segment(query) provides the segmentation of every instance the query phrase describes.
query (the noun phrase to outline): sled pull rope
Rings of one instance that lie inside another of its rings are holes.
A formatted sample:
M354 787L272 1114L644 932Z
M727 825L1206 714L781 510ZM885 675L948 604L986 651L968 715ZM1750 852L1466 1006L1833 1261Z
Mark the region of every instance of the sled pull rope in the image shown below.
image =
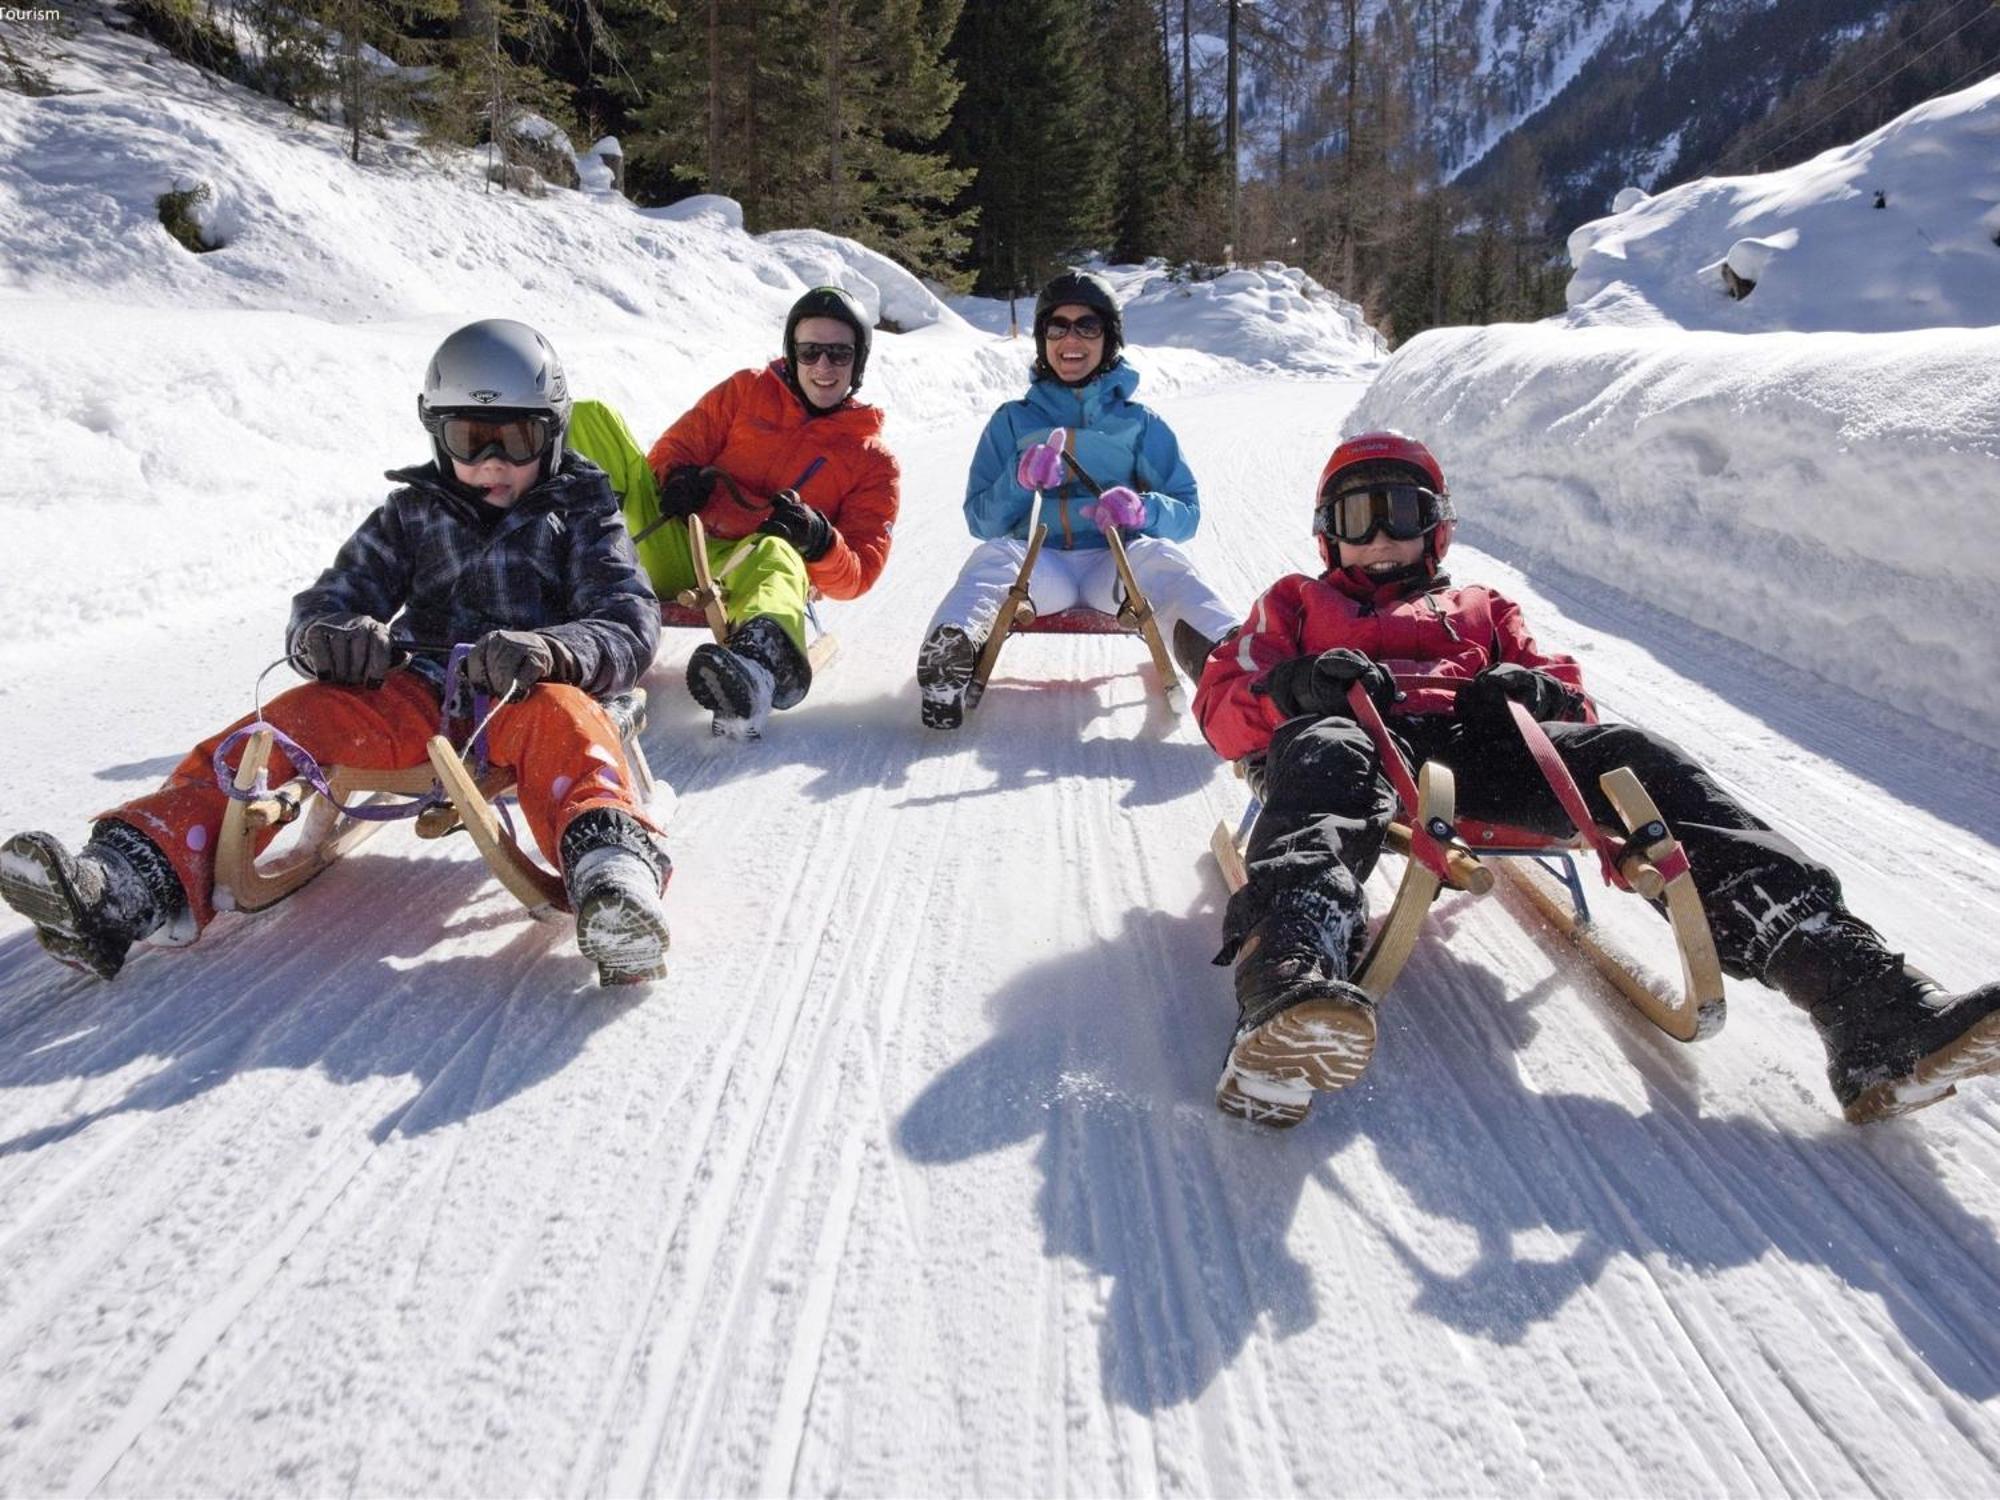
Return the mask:
M325 771L311 752L263 716L262 687L270 672L281 666L295 665L289 655L274 660L260 672L253 688L253 718L224 739L213 753L211 764L218 788L232 800L250 802L270 796L268 771L260 770L250 788L237 788L233 769L226 762L230 752L259 732L267 733L292 764L294 773L344 816L365 821L388 821L414 817L449 800L438 786L409 801L387 805L360 800L350 805L339 800ZM481 776L488 767L484 736L494 717L509 700L505 694L490 705L486 694L475 694L474 713L482 717L457 753ZM472 646L466 642L450 646L440 715L441 731L449 735L450 703L457 693L462 665ZM399 643L402 647L432 650L443 649L428 643ZM510 683L509 694L518 685Z

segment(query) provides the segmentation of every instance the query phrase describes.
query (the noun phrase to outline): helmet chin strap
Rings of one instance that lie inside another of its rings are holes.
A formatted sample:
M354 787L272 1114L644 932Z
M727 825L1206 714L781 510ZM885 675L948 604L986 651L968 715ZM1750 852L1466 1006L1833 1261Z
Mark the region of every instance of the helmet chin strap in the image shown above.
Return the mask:
M1348 574L1377 588L1413 581L1429 579L1435 572L1436 563L1427 550L1419 560L1378 571L1355 564L1344 569Z

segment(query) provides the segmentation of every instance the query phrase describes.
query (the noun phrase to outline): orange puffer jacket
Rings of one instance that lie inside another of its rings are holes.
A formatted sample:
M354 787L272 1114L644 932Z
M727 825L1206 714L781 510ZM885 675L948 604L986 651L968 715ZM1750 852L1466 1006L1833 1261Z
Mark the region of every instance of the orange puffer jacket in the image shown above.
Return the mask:
M811 414L786 380L784 362L778 359L765 368L740 370L706 393L656 441L647 458L657 480L679 465L713 466L729 474L742 492L743 505L719 483L700 515L710 535L732 539L752 533L768 517L770 496L788 487L829 519L836 537L829 551L806 569L812 586L831 599L853 599L875 583L886 561L899 505L900 467L881 439L881 409L849 400L828 412Z

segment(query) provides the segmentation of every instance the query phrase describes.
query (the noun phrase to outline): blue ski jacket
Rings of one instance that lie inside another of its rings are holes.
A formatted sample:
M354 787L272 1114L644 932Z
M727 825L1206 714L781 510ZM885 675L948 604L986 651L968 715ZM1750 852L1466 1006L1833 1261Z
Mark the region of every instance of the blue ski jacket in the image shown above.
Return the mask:
M1138 533L1178 542L1191 538L1199 526L1199 501L1195 479L1181 455L1174 432L1154 412L1130 398L1139 382L1139 372L1123 361L1079 387L1072 388L1051 377L1036 380L1023 398L1006 403L993 414L974 454L963 511L972 534L984 541L1008 537L1026 540L1033 494L1015 482L1019 456L1058 426L1070 431L1069 450L1090 476L1103 486L1126 485L1143 495L1146 518ZM1042 522L1049 527L1047 546L1063 549L1101 549L1109 545L1098 525L1080 512L1095 499L1088 487L1072 477L1056 490L1043 492Z

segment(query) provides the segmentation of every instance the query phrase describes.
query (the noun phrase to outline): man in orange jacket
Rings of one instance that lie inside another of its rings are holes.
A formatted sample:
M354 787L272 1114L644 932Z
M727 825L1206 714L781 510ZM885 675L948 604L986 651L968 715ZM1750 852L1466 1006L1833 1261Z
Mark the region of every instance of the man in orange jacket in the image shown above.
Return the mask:
M732 627L727 646L707 643L691 654L688 688L724 727L758 729L772 708L789 708L804 698L812 672L805 650L805 612L809 591L837 600L857 598L874 584L886 561L899 504L899 468L881 437L882 411L855 400L870 352L870 323L852 297L830 285L809 290L791 309L784 328L784 358L733 375L706 393L655 442L647 459L658 485L657 512L627 513L636 534L662 515L671 520L639 543L639 558L663 598L694 584L685 528L670 521L697 514L717 546L711 564L735 551L738 538L759 538L728 576L726 608Z

